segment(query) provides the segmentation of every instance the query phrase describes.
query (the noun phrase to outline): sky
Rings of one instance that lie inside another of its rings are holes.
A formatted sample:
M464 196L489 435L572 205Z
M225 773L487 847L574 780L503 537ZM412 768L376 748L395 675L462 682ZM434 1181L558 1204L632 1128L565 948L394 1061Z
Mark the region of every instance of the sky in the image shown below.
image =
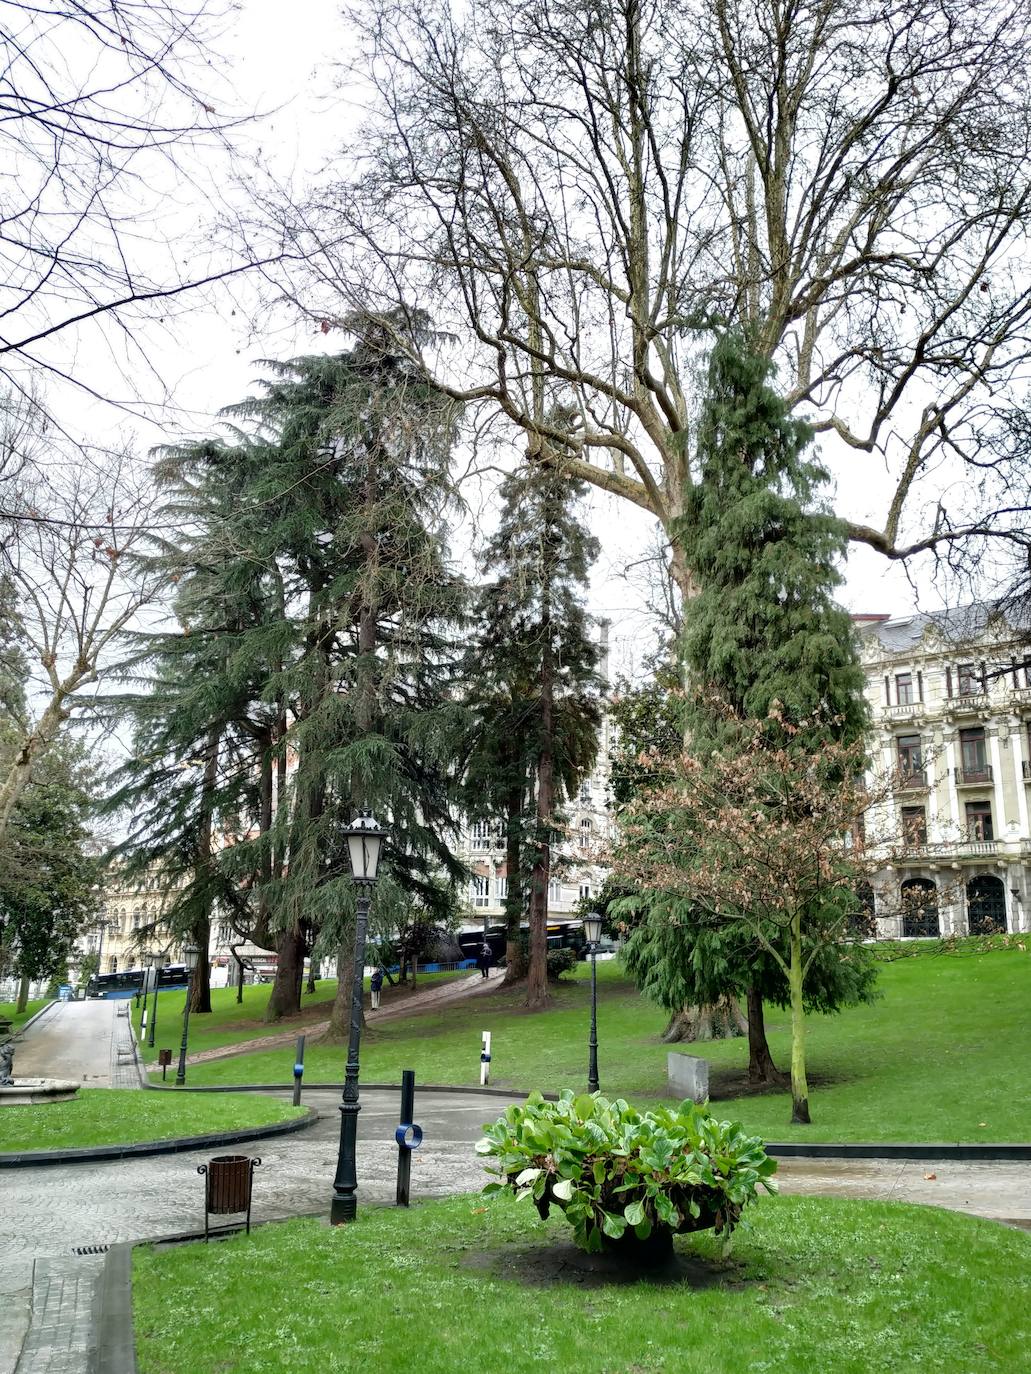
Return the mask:
M125 349L98 325L56 346L65 364L84 377L98 393L134 402L142 394L150 405L131 404L131 414L77 392L67 396L79 430L100 441L129 433L140 451L160 442L210 431L218 408L247 394L260 371L256 360L322 350L328 342L308 325L297 325L286 316L264 317L255 329L253 287L243 283L232 292L193 297L177 322L137 335L138 347ZM355 129L361 113L351 91L341 91L333 68L353 55L353 45L335 0L307 0L288 8L278 0L243 0L232 33L218 46L231 56L229 69L217 89L238 111L267 112L239 136L244 148L278 178L303 184L327 167ZM654 521L617 497L592 490L589 499L590 523L604 549L592 576L591 609L611 622L612 660L615 671L633 674L651 633L640 587L626 577L625 569L647 553ZM905 571L863 548L849 555L841 597L849 610L901 614L942 604L925 570L918 570L914 585ZM876 457L865 455L839 463L834 508L854 519L882 523L889 485ZM162 226L164 232L194 234L197 226L189 188L177 188ZM216 164L198 170L198 180L213 197L233 206L246 191L222 181L227 169ZM479 523L471 518L456 535L468 563L475 551ZM201 236L189 269L204 269L206 248Z

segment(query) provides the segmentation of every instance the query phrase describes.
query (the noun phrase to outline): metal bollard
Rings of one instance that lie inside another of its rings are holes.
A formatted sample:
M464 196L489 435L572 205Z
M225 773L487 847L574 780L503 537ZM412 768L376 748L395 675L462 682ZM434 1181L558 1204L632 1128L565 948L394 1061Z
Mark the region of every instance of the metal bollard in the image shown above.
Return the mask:
M296 1040L295 1062L293 1068L294 1081L293 1094L293 1106L301 1105L301 1092L304 1063L305 1035L301 1034Z
M411 1154L423 1141L423 1130L413 1122L414 1112L415 1075L413 1070L403 1070L402 1077L400 1123L395 1132L398 1150L396 1205L408 1207L410 1198Z
M491 1032L484 1031L481 1038L480 1073L480 1087L487 1086L489 1079L489 1069L491 1058Z

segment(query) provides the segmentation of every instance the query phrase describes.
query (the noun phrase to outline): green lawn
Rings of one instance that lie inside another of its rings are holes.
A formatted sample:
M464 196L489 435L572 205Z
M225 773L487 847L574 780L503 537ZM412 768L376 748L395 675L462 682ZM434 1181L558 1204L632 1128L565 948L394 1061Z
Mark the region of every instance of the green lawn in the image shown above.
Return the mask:
M12 1023L12 1034L52 999L44 998L29 1001L24 1012L18 1013L16 1009L16 1003L0 1003L0 1019L6 1019Z
M189 1049L191 1054L232 1045L266 1036L304 1033L308 1025L328 1019L337 988L336 979L320 979L315 994L302 993L302 1014L276 1023L266 1023L263 1018L271 990L269 983L244 986L242 1003L237 1004L235 987L212 990L212 1013L206 1014L192 1013L189 1026ZM179 1048L185 993L181 990L158 993L158 1018L154 1049L143 1046L143 1060L156 1062L156 1052L161 1046ZM468 975L468 970L457 973L420 973L417 978L416 993L435 985ZM412 996L411 987L383 985L383 1007ZM138 1035L143 1007L133 1007L132 1016ZM292 1047L285 1052L293 1065Z
M304 1114L287 1103L255 1094L172 1094L135 1090L81 1089L74 1100L40 1106L6 1106L0 1112L0 1152L69 1148L160 1140L270 1124Z
M770 1139L966 1141L1031 1140L1031 1061L1020 1051L1031 1030L1031 959L1021 950L1002 950L974 957L921 955L881 966L879 1001L835 1016L813 1016L808 1022L812 1127L789 1128L790 1106L787 1093L749 1094L745 1080L747 1049L745 1039L679 1047L710 1059L714 1108ZM500 992L474 1002L376 1026L373 1019L362 1041L362 1075L366 1082L397 1082L402 1068L413 1068L422 1083L477 1084L481 1029L493 1031L492 1086L548 1090L585 1084L588 1005L586 969L580 965L577 980L559 985L551 1011L533 1016L520 1009L521 992ZM638 995L616 962L598 964L600 1075L603 1091L645 1104L664 1095L667 1047L660 1042L665 1015ZM191 1067L192 1083L291 1082L292 1046ZM308 1044L305 1082L342 1081L344 1056L342 1047ZM787 1069L790 1037L787 1014L768 1008L768 1033L776 1062Z
M529 1204L465 1197L402 1210L368 1208L353 1226L332 1228L310 1219L260 1227L252 1236L164 1250L135 1249L133 1289L140 1374L324 1374L329 1370L369 1370L377 1374L572 1371L582 1374L780 1374L1017 1374L1031 1370L1031 1236L987 1221L917 1206L818 1199L767 1199L755 1207L725 1260L711 1234L679 1240L678 1251L694 1261L682 1283L583 1284L559 1271L550 1247L567 1243L568 1227L558 1217L541 1224Z

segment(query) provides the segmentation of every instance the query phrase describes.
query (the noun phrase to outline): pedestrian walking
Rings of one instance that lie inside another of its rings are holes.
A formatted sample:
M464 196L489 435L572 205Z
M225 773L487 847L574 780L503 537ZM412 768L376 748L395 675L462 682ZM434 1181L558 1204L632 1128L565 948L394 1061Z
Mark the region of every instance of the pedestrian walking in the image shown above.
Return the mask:
M371 1004L371 1010L378 1010L380 1006L380 998L384 975L381 967L377 967L374 971L370 980Z
M485 939L481 946L477 963L485 980L489 975L489 971L493 957L493 953L491 947Z

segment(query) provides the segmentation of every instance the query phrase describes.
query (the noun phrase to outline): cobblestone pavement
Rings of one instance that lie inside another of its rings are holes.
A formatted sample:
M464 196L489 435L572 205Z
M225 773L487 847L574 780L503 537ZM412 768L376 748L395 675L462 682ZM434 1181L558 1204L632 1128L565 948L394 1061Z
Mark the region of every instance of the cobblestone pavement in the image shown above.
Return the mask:
M96 1287L104 1268L104 1256L37 1259L34 1268L32 1290L32 1319L16 1369L16 1374L86 1374L91 1349L95 1346Z
M397 1003L390 1002L374 1013L366 1009L368 1023L374 1026L383 1022L418 1014L481 995L498 987L504 970L492 968L486 981L479 972L464 979L456 980L419 992ZM327 1019L302 1025L298 1023L294 1029L282 1033L258 1037L229 1046L215 1048L188 1055L187 1064L195 1064L244 1054L257 1050L267 1050L294 1043L298 1034L302 1033L314 1040L328 1029L330 1023Z
M15 1048L14 1077L47 1077L81 1081L93 1087L111 1086L115 1067L116 1013L121 1003L99 999L90 1001L57 1002L18 1038ZM138 1078L133 1070L133 1082L118 1086L138 1086Z

